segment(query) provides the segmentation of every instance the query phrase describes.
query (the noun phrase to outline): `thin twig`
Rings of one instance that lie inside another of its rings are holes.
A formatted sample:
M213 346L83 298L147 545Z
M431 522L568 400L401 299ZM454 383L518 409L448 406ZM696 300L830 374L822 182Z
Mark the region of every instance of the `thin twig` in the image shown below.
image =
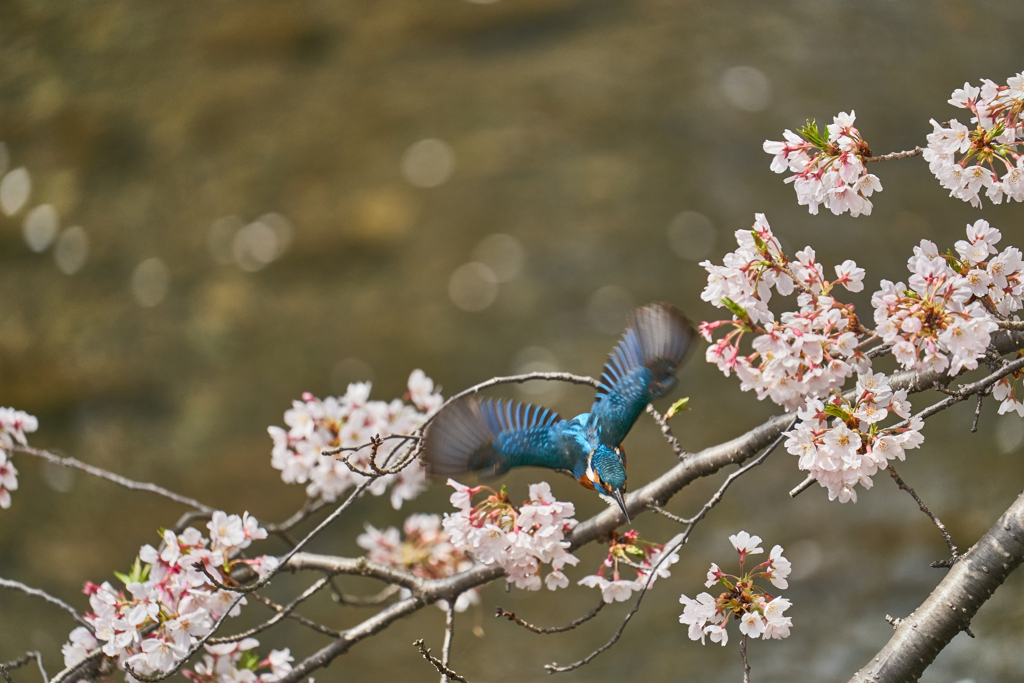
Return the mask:
M794 498L812 485L817 479L812 475L808 475L799 485L795 487L789 492L789 496Z
M293 612L286 617L310 629L333 638L340 637L340 632L313 621L297 613ZM250 595L263 604L277 611L285 608L259 593L253 593Z
M862 158L862 162L880 162L908 158L918 156L922 154L923 150L919 145L910 150L902 151L879 156L874 156Z
M661 430L663 436L674 452L681 460L687 455L683 450L677 438L673 433L666 418L661 414L649 403L645 411L650 414Z
M176 493L152 483L135 481L92 465L80 461L72 457L62 457L45 450L16 444L10 450L35 456L57 465L79 469L92 475L112 482L132 490L141 490L159 495L184 505L209 513L215 512L215 508L207 506L193 499Z
M285 618L291 616L291 612L301 603L323 588L331 578L326 575L313 584L291 602L282 607L268 600L267 604L277 611L275 615L265 622L244 632L229 636L210 638L206 643L213 644L236 642L264 631ZM337 638L337 631L332 634Z
M9 674L5 666L0 665L0 675L2 675L6 683L15 683L11 676Z
M740 652L743 665L743 683L749 683L750 667L746 652L747 639L747 635L744 633L740 641Z
M578 618L563 626L545 628L536 626L520 618L512 612L509 612L500 607L497 607L495 617L504 617L532 632L539 634L549 634L560 633L572 630L592 619L608 604L601 598L596 606L586 614Z
M419 639L412 644L418 648L420 653L429 663L433 665L438 672L452 680L460 681L462 683L468 683L465 678L449 668L449 667L432 655L430 649L425 647L423 639Z
M736 479L764 462L767 457L775 450L785 437L782 433L770 444L760 456L727 477L720 487L704 506L692 519L678 542L671 549L665 550L658 562L650 569L647 581L641 590L632 610L628 613L611 639L586 657L572 664L563 666L555 663L545 665L545 669L552 673L572 671L585 665L602 653L612 647L620 638L631 618L636 614L647 591L651 586L661 564L687 542L694 527L722 498L725 492Z
M263 527L270 533L281 534L290 530L309 517L328 505L329 503L321 498L307 498L302 507L287 519L277 524L268 524Z
M344 605L357 606L376 606L382 604L400 591L401 587L395 584L389 585L376 594L367 596L350 595L338 590L334 585L332 580L333 598L337 603Z
M48 683L49 679L47 673L43 664L41 652L37 651L30 651L18 659L8 662L0 664L0 669L3 669L5 673L5 679L9 681L10 677L6 672L17 669L25 665L34 660L36 662L42 677L43 683Z
M946 542L951 553L951 560L954 564L959 556L958 550L946 528L942 523L929 509L912 487L906 484L904 481L891 465L886 468L889 473L900 489L907 491L914 499L918 504L920 508L931 520L939 530Z
M977 404L976 406L974 418L971 429L971 433L976 433L978 428L978 424L980 419L983 402L985 394L984 392L978 394Z
M673 521L682 524L689 524L691 520L683 518L665 510L660 506L652 502L647 508Z
M17 590L31 596L41 598L46 601L59 607L68 613L79 623L88 629L90 633L95 633L93 626L89 623L70 605L40 589L33 588L17 581L0 578L0 587Z
M456 600L450 600L448 604L446 611L445 635L442 648L442 656L441 661L443 665L447 670L450 662L451 649L454 631L454 617ZM446 673L442 673L440 683L449 683L449 677Z

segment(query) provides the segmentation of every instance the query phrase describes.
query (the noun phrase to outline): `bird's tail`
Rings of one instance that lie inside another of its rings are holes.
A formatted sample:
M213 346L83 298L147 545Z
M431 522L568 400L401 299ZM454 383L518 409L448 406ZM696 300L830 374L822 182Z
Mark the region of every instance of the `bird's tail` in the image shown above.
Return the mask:
M693 347L696 332L692 324L680 310L671 304L659 302L638 308L632 313L629 327L621 345L632 346L635 352L639 352L641 363L651 371L652 377L649 389L652 399L660 398L670 392L676 385L675 373Z

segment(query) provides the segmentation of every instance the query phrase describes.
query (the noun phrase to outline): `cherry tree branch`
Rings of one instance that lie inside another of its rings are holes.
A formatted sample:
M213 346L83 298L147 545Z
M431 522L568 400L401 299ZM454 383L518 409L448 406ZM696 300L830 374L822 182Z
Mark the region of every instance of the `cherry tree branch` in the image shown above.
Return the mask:
M95 633L93 626L89 623L72 607L60 599L53 596L40 589L34 588L17 581L0 578L0 587L19 591L28 595L42 599L61 608L69 614L80 624L90 631L90 633Z
M504 617L513 622L534 633L541 634L549 634L560 633L572 630L592 619L608 604L601 598L596 606L586 614L573 620L568 624L561 626L545 628L536 626L520 618L516 614L507 611L500 607L497 607L495 617Z
M456 680L462 683L467 683L467 680L456 672L450 669L447 664L432 655L430 649L425 647L423 639L419 639L412 644L417 647L421 655L442 674L442 681L452 680Z
M904 151L890 153L885 155L866 157L862 158L863 162L880 162L908 158L918 156L923 153L923 149L919 146L915 146L913 149Z
M129 489L145 491L156 494L206 513L213 513L215 509L186 496L181 495L152 483L135 481L92 465L83 462L71 457L62 457L45 450L22 445L15 444L10 450L34 456L63 467L75 468L97 477L114 483Z
M850 679L850 683L893 683L917 679L943 648L961 631L966 631L978 610L1024 559L1024 494L1021 494L1001 517L976 544L965 553L916 611L899 622L891 639L861 670Z

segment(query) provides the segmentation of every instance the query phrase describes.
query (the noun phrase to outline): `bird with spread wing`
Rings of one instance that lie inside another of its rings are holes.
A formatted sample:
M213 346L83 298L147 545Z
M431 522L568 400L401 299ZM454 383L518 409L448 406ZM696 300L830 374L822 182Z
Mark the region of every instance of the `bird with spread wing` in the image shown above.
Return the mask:
M677 384L675 374L693 344L696 332L687 318L674 305L656 302L634 310L628 326L604 367L597 395L590 411L567 420L542 407L508 401L468 397L451 402L433 418L424 435L423 458L429 473L438 476L455 476L474 471L485 477L498 476L515 467L531 466L568 471L585 487L613 497L629 521L623 494L626 490L626 458L620 444L649 403L668 394Z

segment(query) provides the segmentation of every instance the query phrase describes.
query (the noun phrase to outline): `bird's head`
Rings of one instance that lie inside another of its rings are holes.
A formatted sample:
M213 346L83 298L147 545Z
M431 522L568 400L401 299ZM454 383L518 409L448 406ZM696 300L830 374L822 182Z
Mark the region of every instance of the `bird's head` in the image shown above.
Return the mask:
M623 498L626 488L626 473L622 458L617 449L612 449L602 443L590 455L589 468L593 472L594 489L615 498L629 523L630 519Z

